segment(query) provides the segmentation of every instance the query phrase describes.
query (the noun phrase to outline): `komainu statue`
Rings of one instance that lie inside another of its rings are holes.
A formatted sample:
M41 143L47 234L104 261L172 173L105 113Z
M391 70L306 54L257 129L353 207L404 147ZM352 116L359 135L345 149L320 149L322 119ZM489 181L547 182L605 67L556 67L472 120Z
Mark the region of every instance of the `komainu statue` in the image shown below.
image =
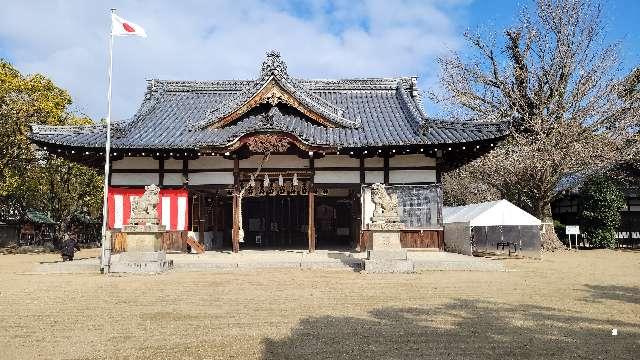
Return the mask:
M379 183L377 183L371 186L371 197L375 207L371 221L380 224L399 223L400 221L398 213L398 200L396 194L390 194L385 190L385 186Z
M158 220L157 209L159 201L159 196L160 188L154 184L148 186L146 185L144 194L131 203L131 215L130 224L135 225L158 225Z

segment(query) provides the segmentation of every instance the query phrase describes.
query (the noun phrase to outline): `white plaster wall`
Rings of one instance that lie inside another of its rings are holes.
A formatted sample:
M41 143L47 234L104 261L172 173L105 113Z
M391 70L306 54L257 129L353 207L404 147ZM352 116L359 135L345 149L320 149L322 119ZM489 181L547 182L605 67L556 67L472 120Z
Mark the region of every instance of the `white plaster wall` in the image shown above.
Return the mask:
M201 157L197 159L193 160L189 160L189 169L214 169L229 168L233 168L233 160L229 160L224 158L220 156L208 156L206 157Z
M405 184L423 182L436 182L436 170L390 170L389 173L389 182L395 184Z
M398 167L421 166L435 166L436 162L435 158L430 157L426 157L421 154L412 154L408 155L397 155L389 159L389 167Z
M383 167L384 165L384 158L380 157L375 157L371 158L365 158L364 163L365 167Z
M367 224L371 223L371 218L373 214L375 206L371 199L371 189L367 187L362 189L361 199L362 221L362 225L363 229L366 229Z
M138 173L112 173L111 176L111 185L128 186L134 186L145 185L158 184L159 180L158 174Z
M221 184L233 184L234 180L233 173L231 172L204 172L200 173L189 173L189 185L198 185Z
M263 166L265 168L309 168L309 160L301 158L295 155L272 155L269 159ZM240 168L250 168L252 169L257 168L259 162L262 160L263 156L261 155L254 155L247 159L241 160L240 159L239 164Z
M164 173L163 185L183 185L183 180L182 173Z
M365 182L368 183L383 183L384 181L384 172L382 171L365 171Z
M351 183L360 184L360 173L357 171L315 171L314 182L319 184L322 183Z
M352 158L347 155L327 155L322 158L316 159L314 164L316 168L325 167L359 167L359 159L355 158Z
M166 159L164 163L164 168L167 169L182 169L182 165L183 161L182 160L170 159Z
M122 159L112 162L112 168L115 169L159 169L159 161L154 159L150 157L126 157Z

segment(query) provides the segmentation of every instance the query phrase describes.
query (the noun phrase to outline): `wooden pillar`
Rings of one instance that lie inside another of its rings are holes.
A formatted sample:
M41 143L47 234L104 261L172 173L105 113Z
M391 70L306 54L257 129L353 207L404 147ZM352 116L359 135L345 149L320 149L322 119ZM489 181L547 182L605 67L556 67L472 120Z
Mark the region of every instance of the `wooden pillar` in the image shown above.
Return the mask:
M188 219L187 220L187 228L189 231L193 231L193 220L194 216L193 209L193 200L194 202L193 195L194 195L192 191L187 190L187 210L188 208L187 215Z
M108 174L108 186L110 187L112 182L113 166L113 161L110 159L106 160L109 161L109 168L111 169Z
M159 173L158 186L161 187L164 185L164 175L165 161L163 157L160 157L159 160Z
M239 207L239 203L240 199L238 194L234 191L233 197L232 210L233 208L232 214L233 218L232 233L232 251L235 253L239 252Z
M239 159L235 154L233 159L234 163L233 175L234 177L234 187L236 191L239 191L240 182L239 163Z
M207 210L206 208L205 193L201 191L198 195L198 205L199 203L198 209L199 213L198 215L199 223L198 221L199 239L200 244L204 244L205 231L206 223L205 217L207 216Z
M436 183L441 183L443 170L442 168L444 163L443 154L442 150L436 150L435 154L436 160L436 170L435 168L436 174Z
M182 170L183 182L183 186L188 186L189 179L188 168L188 159L183 159L182 164Z
M314 252L316 246L315 215L315 200L314 193L310 187L308 194L308 234L309 252Z
M352 235L352 249L359 249L360 237L361 237L362 211L361 205L362 193L362 185L359 188L351 190L350 198L352 203L351 207L352 225L351 229Z
M232 251L235 253L239 252L239 238L240 234L239 230L241 221L239 211L240 204L238 203L241 201L239 196L240 186L239 161L237 155L234 155L234 169L233 173L234 177L233 200L232 205Z
M383 172L384 180L383 180L385 185L388 185L389 183L389 157L390 156L386 155L384 157L383 167L384 165Z
M364 157L360 157L359 162L360 181L360 182L361 185L365 184L365 169L364 171L365 165L365 161Z
M310 177L310 182L308 188L308 234L309 252L315 252L316 244L315 214L315 199L314 194L315 188L314 184L315 170L315 160L311 154L309 161Z

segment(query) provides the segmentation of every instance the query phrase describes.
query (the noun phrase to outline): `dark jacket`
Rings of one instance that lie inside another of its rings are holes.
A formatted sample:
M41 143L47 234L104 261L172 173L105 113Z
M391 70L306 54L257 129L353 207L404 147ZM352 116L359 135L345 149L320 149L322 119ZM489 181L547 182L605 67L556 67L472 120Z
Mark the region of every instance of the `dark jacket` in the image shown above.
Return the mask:
M72 257L74 256L75 250L80 250L76 240L74 238L70 238L63 242L62 250L61 251L62 255L66 255Z

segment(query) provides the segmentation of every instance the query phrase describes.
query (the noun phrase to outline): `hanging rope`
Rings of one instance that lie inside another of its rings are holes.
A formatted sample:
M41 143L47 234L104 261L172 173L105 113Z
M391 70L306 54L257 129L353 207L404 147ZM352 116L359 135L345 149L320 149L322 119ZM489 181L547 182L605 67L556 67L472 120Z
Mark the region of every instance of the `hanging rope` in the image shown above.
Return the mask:
M237 198L238 204L237 203L238 211L238 222L239 226L238 235L239 242L244 242L244 232L243 228L242 215L242 199L246 191L250 188L253 181L251 181L242 186ZM272 151L267 151L263 156L255 172L251 176L252 180L257 178L261 171L265 163L269 160Z

